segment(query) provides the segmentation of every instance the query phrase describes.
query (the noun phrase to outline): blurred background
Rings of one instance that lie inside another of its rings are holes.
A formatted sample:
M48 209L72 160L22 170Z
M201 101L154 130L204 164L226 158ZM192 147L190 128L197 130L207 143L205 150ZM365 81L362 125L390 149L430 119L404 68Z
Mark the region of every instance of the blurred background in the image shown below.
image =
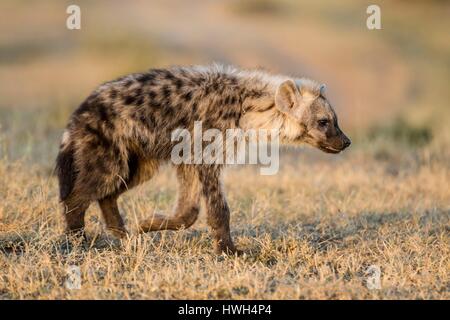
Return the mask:
M61 133L70 114L93 89L101 83L128 73L143 71L149 68L176 65L206 64L214 62L228 63L247 68L261 67L270 71L313 78L327 84L328 94L336 109L343 129L354 141L351 152L361 152L382 161L392 161L407 154L420 154L445 160L449 159L450 135L449 81L450 77L450 3L446 1L375 1L381 8L382 30L368 30L366 26L366 9L373 1L348 0L342 1L254 0L240 1L31 1L1 0L0 7L0 156L9 160L24 159L51 171ZM72 3L81 7L81 30L66 29L67 8ZM329 157L314 151L314 157Z

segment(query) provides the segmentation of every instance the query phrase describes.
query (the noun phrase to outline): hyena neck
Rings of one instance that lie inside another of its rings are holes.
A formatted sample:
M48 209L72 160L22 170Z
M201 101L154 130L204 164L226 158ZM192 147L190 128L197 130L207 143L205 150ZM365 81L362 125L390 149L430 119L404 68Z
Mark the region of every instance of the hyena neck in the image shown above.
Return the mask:
M280 137L280 142L283 144L301 143L305 130L302 124L281 112L275 105L275 94L277 89L280 84L287 80L293 80L300 87L307 91L317 91L318 85L315 81L307 79L297 79L282 75L273 75L260 71L240 71L238 75L241 85L245 88L242 92L246 92L242 100L242 114L239 125L242 129L247 130L251 129L258 130L262 129L267 130L276 130Z
M270 110L275 110L275 93L279 85L283 82L291 78L281 75L274 75L258 70L241 70L236 74L243 92L242 103L243 112L264 112Z

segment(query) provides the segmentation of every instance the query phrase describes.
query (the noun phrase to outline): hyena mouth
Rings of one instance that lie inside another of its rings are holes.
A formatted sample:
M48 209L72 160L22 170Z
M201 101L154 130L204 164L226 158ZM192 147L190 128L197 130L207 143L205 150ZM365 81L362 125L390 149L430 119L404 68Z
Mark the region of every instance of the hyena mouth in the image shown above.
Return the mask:
M320 145L318 146L320 150L325 152L328 153L336 154L341 152L343 150L341 149L337 149L330 146Z

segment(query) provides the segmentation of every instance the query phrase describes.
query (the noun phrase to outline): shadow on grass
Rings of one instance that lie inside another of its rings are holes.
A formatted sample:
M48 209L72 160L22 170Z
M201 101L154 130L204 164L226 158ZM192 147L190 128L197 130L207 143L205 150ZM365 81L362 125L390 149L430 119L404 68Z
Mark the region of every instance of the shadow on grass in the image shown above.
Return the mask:
M411 232L419 232L430 236L441 233L444 229L448 229L447 225L450 220L450 212L446 211L428 210L420 214L413 214L409 212L372 212L362 213L358 216L325 221L318 220L301 223L290 221L283 222L276 224L267 224L255 226L248 228L235 230L234 236L242 236L253 239L257 239L265 235L269 235L272 242L278 242L280 245L275 245L274 249L280 253L286 253L290 246L285 246L281 240L288 238L294 239L295 243L306 242L314 252L324 252L332 248L340 250L357 246L364 238L364 241L378 239L380 235L380 229L386 226L392 227L392 232L396 232L400 229L406 235ZM247 254L256 258L262 253L262 246L257 242L252 248L244 248ZM269 267L277 263L274 253L265 259ZM414 225L415 221L418 223L417 228L404 228L405 224Z
M306 242L314 251L323 252L331 248L343 249L352 246L356 246L362 238L366 240L376 239L379 235L379 229L387 225L392 226L393 230L398 226L418 221L419 232L425 232L429 235L441 232L450 220L450 211L428 210L418 215L407 212L366 212L354 217L340 218L324 221L319 219L302 223L295 221L289 221L272 224L248 225L244 228L234 228L232 234L234 238L246 238L251 240L252 244L242 248L247 257L258 260L263 249L259 241L262 236L269 236L272 242L278 242L288 237L297 242ZM78 237L62 235L44 238L36 231L0 233L0 252L7 255L21 255L30 250L43 250L54 255L68 255L76 251L82 253L90 250L105 251L114 251L119 254L128 241L133 241L133 246L139 245L142 241L151 243L151 248L169 251L175 250L181 252L190 247L204 248L212 251L212 240L208 229L190 229L178 231L160 231L140 235L132 234L130 238L122 241L111 237L105 232ZM277 263L273 255L264 261L269 267ZM274 250L283 253L288 249L280 245L275 245ZM413 228L406 232L418 232L417 228Z

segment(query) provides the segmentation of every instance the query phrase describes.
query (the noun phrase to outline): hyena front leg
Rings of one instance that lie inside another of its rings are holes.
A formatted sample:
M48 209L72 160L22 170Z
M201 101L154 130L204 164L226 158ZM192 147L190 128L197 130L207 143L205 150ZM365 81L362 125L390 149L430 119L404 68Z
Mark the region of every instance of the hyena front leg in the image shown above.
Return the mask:
M140 227L142 232L156 231L161 230L178 230L188 228L194 224L198 216L200 208L200 201L201 193L197 170L193 166L187 165L177 165L178 193L174 214L170 217L157 214L151 216L153 217L142 222Z
M199 181L200 179L202 193L205 199L208 223L212 229L213 235L215 240L216 252L219 254L223 252L229 254L240 253L233 243L230 232L230 211L222 188L221 177L221 167L207 166L209 167L199 167Z
M125 227L124 222L121 216L118 208L117 201L118 195L113 195L104 198L98 201L102 214L104 218L107 229L115 236L121 238L125 237L127 235L127 231Z

